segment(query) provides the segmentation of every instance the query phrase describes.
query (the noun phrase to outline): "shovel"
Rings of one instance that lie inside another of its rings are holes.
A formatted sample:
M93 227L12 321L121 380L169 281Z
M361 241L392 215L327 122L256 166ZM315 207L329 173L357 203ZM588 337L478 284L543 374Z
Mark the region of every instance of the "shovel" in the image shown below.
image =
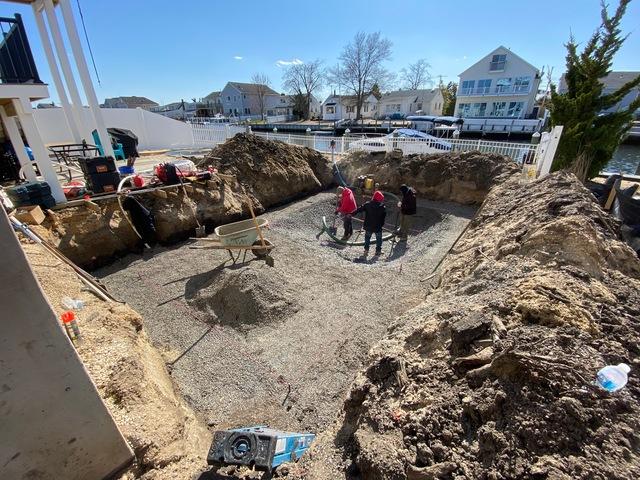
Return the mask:
M257 219L253 210L251 202L249 201L248 205L254 224L259 236L261 243L261 245L264 249L266 246L266 244L260 228L258 224ZM263 258L268 266L273 267L274 265L274 259L268 254Z

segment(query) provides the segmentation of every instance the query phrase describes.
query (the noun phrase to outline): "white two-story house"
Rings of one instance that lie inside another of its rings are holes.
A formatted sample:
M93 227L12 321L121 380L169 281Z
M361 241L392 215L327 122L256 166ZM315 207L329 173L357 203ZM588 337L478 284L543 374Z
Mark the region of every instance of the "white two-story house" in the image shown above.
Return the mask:
M458 86L455 110L456 115L463 118L496 118L519 119L534 118L538 115L535 101L540 81L540 73L538 69L505 47L500 46L470 67L459 75L460 79Z
M441 115L444 101L441 90L439 89L421 89L417 90L406 90L392 91L384 94L378 102L378 114L379 118L383 118L388 117L394 114L399 114L406 116L415 114L430 115Z
M352 95L340 95L332 94L322 104L322 119L325 120L335 121L345 119L356 119L357 110L356 105L356 97ZM362 118L376 118L378 101L374 95L370 94L364 100L362 107L361 114Z

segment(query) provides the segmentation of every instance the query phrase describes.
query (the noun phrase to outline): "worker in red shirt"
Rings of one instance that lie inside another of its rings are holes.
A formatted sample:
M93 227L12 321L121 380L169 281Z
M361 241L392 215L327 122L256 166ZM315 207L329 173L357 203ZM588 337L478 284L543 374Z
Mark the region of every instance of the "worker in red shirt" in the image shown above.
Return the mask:
M357 209L357 204L353 193L351 189L344 187L338 187L338 193L340 196L339 202L335 213L340 214L343 220L344 234L341 240L346 241L353 235L352 216L353 212Z

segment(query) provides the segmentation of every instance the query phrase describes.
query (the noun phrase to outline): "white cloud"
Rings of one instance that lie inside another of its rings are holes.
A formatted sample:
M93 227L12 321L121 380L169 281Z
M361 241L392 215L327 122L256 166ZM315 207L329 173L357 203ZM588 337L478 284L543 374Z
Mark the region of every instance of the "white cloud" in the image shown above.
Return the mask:
M299 65L305 63L301 60L296 58L295 59L289 60L280 60L276 61L276 65L280 67L282 66Z
M236 60L243 60L243 57L241 56L234 56L233 58Z

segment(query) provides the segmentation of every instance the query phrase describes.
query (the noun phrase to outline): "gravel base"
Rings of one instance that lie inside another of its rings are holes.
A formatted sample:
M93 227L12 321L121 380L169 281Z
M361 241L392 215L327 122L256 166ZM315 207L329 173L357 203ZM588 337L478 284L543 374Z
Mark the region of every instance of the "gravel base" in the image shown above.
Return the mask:
M431 273L473 216L476 209L455 204L420 200L408 244L383 244L383 256L362 258L362 247L344 247L336 245L325 234L317 240L322 214L332 218L334 193L322 193L265 214L272 225L266 236L276 245L274 269L248 255L246 264L231 266L227 251L191 249L191 243L171 248L156 248L141 255L130 255L94 273L101 277L112 293L128 303L142 315L151 340L162 350L170 365L172 376L186 399L217 429L257 423L283 429L320 431L336 417L355 374L361 367L370 347L383 337L387 327L398 315L418 304L425 296L426 284L419 281ZM220 285L240 289L233 294L252 304L238 306L237 312L254 311L249 306L282 301L284 315L261 322L260 315L247 321L237 315L237 326L230 321L228 306L222 324L217 317ZM268 288L242 290L234 276L251 275L252 282L263 282ZM388 222L395 222L395 211L388 213Z

